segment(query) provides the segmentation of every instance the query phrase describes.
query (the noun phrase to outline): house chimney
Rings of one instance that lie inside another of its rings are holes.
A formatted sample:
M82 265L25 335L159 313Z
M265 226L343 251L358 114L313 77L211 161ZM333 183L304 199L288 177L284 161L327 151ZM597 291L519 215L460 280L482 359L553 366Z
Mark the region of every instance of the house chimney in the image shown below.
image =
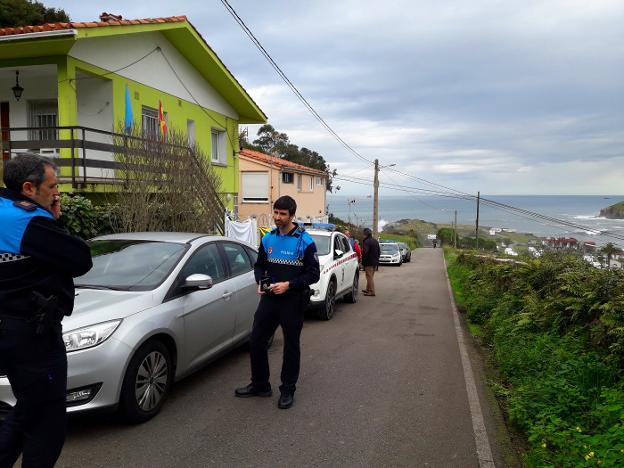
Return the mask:
M122 15L117 15L110 13L104 12L99 16L100 20L100 21L104 22L121 21L122 19Z

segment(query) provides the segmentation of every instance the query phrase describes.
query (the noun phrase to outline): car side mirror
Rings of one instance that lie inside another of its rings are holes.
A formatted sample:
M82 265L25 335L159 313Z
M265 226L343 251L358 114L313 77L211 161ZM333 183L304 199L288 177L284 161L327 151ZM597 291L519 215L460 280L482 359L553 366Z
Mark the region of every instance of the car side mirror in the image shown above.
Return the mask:
M334 252L334 258L339 258L343 256L344 254L343 250L337 249Z
M182 285L183 290L187 290L210 289L213 285L213 279L209 275L201 274L192 274L187 277Z

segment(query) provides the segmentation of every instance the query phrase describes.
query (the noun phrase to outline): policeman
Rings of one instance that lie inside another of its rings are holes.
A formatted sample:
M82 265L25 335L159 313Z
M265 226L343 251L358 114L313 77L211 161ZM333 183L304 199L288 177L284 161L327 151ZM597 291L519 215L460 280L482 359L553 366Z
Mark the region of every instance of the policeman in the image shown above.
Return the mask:
M275 201L273 208L273 218L276 228L264 236L259 247L259 254L254 270L259 293L261 297L255 316L250 342L251 368L251 383L245 387L237 388L234 393L238 397L250 397L255 396L268 397L272 395L271 386L269 381L268 344L278 325L281 325L284 337L284 344L280 391L281 395L278 402L278 408L285 409L292 407L300 366L300 336L303 325L304 311L310 297L310 285L317 282L320 276L317 249L310 235L293 221L296 210L296 201L288 196L282 196Z
M0 190L0 339L0 374L7 375L17 402L0 427L0 468L11 467L22 453L23 467L52 467L59 456L65 439L67 362L61 327L61 319L72 312L75 292L72 278L86 273L92 265L89 247L84 241L71 235L59 224L60 202L55 164L49 159L34 155L20 155L6 162L3 177L6 188Z

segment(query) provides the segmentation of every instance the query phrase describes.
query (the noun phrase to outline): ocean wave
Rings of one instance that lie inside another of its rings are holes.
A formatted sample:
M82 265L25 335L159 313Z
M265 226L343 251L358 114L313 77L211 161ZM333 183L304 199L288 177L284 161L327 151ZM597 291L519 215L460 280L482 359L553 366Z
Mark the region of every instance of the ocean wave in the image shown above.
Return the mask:
M378 223L378 226L379 232L382 232L385 225L386 226L388 223L388 221L381 219L380 219Z
M599 216L591 215L577 215L573 216L574 219L589 220L606 220L609 218Z

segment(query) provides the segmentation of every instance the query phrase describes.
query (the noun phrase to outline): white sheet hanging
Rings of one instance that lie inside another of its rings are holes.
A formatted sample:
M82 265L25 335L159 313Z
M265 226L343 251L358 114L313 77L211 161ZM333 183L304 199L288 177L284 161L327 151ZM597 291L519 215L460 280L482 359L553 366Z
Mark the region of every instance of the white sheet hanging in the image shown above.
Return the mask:
M226 215L225 222L225 233L226 237L242 241L256 247L258 246L258 232L257 221L254 217L242 222L232 221Z

